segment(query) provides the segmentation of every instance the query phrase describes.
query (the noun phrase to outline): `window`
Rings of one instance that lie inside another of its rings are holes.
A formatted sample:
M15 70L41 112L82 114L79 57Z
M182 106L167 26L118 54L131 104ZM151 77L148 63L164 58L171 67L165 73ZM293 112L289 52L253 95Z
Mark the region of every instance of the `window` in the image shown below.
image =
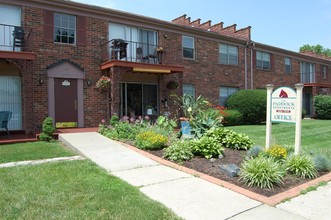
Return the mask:
M188 94L186 95L190 95L195 98L195 85L191 84L183 84L183 95Z
M68 44L75 44L76 32L76 17L71 15L56 13L54 13L54 41L56 42Z
M194 39L193 37L183 36L182 40L183 56L184 58L188 58L193 59L195 58L194 55L195 54Z
M12 51L13 49L13 32L16 26L20 27L21 25L21 11L20 7L12 6L13 5L1 4L0 2L0 50ZM19 51L21 49L19 48L15 48L15 51Z
M288 74L290 74L292 70L291 62L291 58L287 57L285 57L285 72Z
M302 62L300 63L301 81L303 83L311 83L315 82L315 65L307 62Z
M269 70L271 69L270 53L260 52L262 51L256 51L256 68L260 69Z
M238 47L225 44L220 44L219 48L220 58L220 63L223 64L234 65L238 65Z
M238 91L238 88L236 87L221 87L220 90L220 106L225 106L225 103L228 97Z
M321 69L322 79L326 79L327 71L327 67L323 65L322 65Z

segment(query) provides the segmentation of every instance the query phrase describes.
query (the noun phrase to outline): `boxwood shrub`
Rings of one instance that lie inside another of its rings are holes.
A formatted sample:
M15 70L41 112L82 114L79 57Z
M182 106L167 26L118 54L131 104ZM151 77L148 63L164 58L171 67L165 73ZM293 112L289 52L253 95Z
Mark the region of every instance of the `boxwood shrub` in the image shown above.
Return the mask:
M243 115L240 111L236 110L223 110L223 119L222 124L225 126L229 126L242 125L243 123Z
M325 95L319 95L314 97L314 101L315 115L317 119L331 119L331 96Z
M235 93L230 96L229 97L226 102L226 106L227 108L237 110L243 114L243 122L246 124L257 124L261 122L261 121L265 121L266 115L266 103L267 99L266 90L242 90Z

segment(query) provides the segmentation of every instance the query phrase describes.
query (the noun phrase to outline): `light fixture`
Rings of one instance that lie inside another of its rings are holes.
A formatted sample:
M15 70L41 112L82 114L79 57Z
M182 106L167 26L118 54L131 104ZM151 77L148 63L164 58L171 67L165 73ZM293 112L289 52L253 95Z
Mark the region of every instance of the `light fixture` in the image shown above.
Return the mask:
M91 79L87 79L86 82L87 86L90 86L92 84Z
M43 78L40 78L38 82L41 86L44 82Z

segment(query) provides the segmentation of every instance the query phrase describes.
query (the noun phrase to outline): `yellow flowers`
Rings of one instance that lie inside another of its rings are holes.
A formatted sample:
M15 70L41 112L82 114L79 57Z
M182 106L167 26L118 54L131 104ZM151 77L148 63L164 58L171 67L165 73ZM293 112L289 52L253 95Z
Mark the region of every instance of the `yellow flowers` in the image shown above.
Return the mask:
M169 139L165 136L160 134L158 134L152 131L147 131L137 135L136 140L136 146L142 149L159 149L163 147L167 144L168 140Z
M280 145L274 144L276 145L274 145L270 148L267 150L267 154L268 154L273 157L277 159L286 159L288 153L287 152L286 148Z

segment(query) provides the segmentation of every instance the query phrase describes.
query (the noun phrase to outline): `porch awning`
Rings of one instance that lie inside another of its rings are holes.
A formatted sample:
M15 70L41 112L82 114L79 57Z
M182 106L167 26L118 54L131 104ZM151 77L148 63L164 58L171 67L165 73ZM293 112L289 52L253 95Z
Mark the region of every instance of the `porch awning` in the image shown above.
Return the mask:
M117 60L111 60L101 64L100 69L103 70L113 67L124 67L131 68L132 72L139 73L144 73L163 74L183 73L185 67L181 66L177 66L161 64L139 63L141 62L132 62Z

